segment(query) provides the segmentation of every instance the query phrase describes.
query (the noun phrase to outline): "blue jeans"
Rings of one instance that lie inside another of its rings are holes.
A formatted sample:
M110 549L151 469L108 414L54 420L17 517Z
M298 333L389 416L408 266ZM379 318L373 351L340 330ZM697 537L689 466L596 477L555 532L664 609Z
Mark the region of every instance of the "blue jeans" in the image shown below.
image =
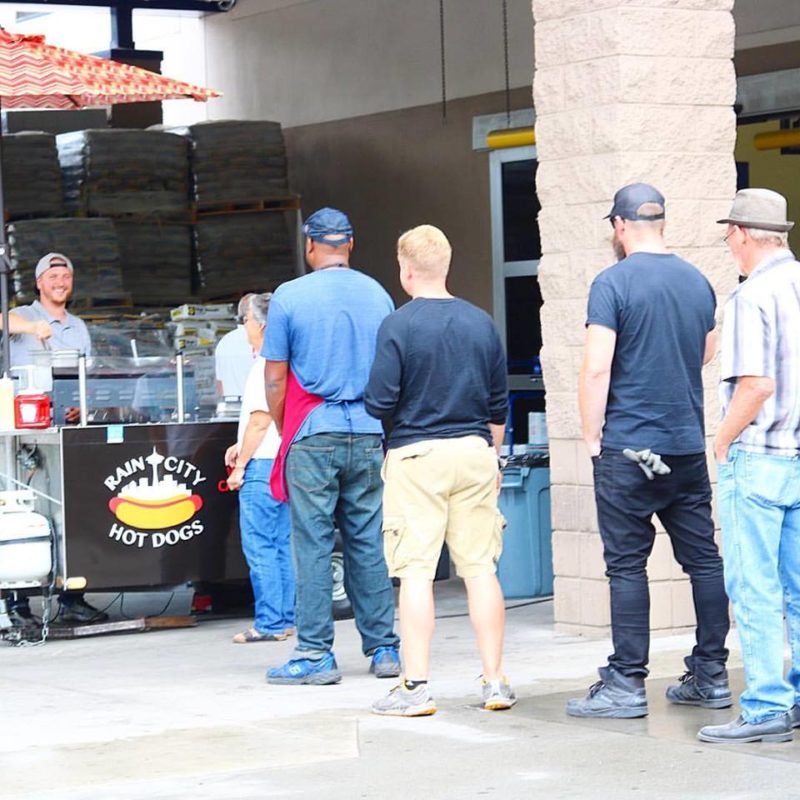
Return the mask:
M696 643L690 655L685 658L686 667L702 683L725 678L728 652L724 644L729 630L728 601L724 588L723 565L714 538L714 527L711 515L711 490L704 453L663 457L672 471L649 482L640 468L617 451L604 450L600 456L593 458L595 494L599 524L610 587L612 633L614 651L608 664L623 675L642 679L648 675L650 612L650 599L646 563L654 545L655 530L651 520L654 514L660 519L670 539L675 557L690 578L696 619Z
M279 633L294 626L295 580L291 559L289 513L286 505L275 500L270 493L269 481L273 459L251 459L245 469L242 487L239 492L239 516L242 548L248 565L255 601L255 617L254 628L261 633Z
M294 657L319 659L332 649L334 637L331 562L337 524L342 534L346 589L353 607L356 625L361 635L363 652L368 655L380 646L397 646L399 641L394 632L394 594L384 559L381 525L382 482L380 476L383 454L381 437L376 434L314 434L292 445L287 458L286 472L292 528L292 546L297 578L297 618L298 642Z
M718 505L723 537L726 585L732 604L742 647L746 687L740 699L743 717L747 722L756 723L786 713L800 698L800 456L787 457L759 454L734 446L730 450L728 462L718 466ZM787 678L784 671L784 614L789 634L792 664Z

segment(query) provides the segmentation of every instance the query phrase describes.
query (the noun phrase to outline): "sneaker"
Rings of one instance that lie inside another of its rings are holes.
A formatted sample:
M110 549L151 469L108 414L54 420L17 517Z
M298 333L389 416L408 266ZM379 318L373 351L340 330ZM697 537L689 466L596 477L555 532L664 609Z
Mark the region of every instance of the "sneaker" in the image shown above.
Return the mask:
M568 701L566 711L569 716L580 717L637 718L648 715L648 706L643 681L623 676L610 668L606 667L600 669L601 680L592 685L587 695L583 698L576 698Z
M37 618L33 616L28 603L24 602L8 608L7 615L14 629L18 629L22 639L31 640L40 638L42 631L42 624Z
M748 723L740 715L736 720L723 725L705 726L698 732L697 737L700 741L714 743L782 742L792 741L793 736L792 723L789 712L758 723Z
M800 728L800 704L795 704L789 712L791 724L793 728Z
M327 685L339 683L341 676L333 653L328 653L321 658L316 660L302 658L298 659L291 659L281 667L272 668L267 671L266 679L268 683L280 685Z
M482 697L485 710L503 710L511 708L517 701L516 696L507 678L503 677L502 679L487 681L483 679L482 686Z
M688 671L680 678L680 683L667 687L666 694L668 701L674 704L697 706L714 709L729 708L732 704L732 696L727 678L711 682L705 682L701 685L694 674Z
M373 652L369 672L373 674L378 678L389 678L398 677L401 673L401 663L399 653L397 647L393 646L380 646Z
M411 690L407 689L404 684L400 684L391 690L387 696L373 703L371 709L374 714L408 717L427 716L435 714L437 709L435 702L428 689L427 684L422 684Z

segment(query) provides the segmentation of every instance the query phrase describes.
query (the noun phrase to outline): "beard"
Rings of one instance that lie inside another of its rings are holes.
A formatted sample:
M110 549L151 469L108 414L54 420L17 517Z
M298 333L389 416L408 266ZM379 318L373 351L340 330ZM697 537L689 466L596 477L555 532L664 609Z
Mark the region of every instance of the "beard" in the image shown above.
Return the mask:
M611 243L615 257L616 257L617 261L620 261L627 257L624 249L615 231L613 235Z

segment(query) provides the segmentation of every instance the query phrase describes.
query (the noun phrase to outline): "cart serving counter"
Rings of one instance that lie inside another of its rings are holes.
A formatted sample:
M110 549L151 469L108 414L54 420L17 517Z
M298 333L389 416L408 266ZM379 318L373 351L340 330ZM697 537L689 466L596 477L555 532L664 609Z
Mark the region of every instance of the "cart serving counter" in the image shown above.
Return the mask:
M48 587L94 591L169 586L187 582L245 580L248 575L239 544L237 497L227 487L223 453L236 439L236 422L215 418L214 395L204 390L204 363L187 361L185 368L181 356L173 358L82 360L77 370L54 369L51 388L55 420L63 420L77 405L80 423L41 430L15 430L0 433L6 490L0 497L0 589ZM45 519L52 531L51 559L43 559L42 527L29 527L39 535L23 535L21 513Z

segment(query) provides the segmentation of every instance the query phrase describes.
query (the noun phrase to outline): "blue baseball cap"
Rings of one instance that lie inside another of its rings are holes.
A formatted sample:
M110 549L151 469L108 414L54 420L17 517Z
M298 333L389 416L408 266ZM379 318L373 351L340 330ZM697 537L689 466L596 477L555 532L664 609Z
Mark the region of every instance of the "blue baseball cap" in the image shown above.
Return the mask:
M644 183L634 183L624 187L615 193L613 206L610 212L605 218L612 220L617 217L633 221L655 221L665 218L665 198L654 186ZM661 206L661 212L654 214L640 214L639 209L646 204L655 204Z
M336 247L346 244L353 239L353 228L346 214L336 209L326 207L316 211L307 218L303 226L303 232L308 238L321 243Z

